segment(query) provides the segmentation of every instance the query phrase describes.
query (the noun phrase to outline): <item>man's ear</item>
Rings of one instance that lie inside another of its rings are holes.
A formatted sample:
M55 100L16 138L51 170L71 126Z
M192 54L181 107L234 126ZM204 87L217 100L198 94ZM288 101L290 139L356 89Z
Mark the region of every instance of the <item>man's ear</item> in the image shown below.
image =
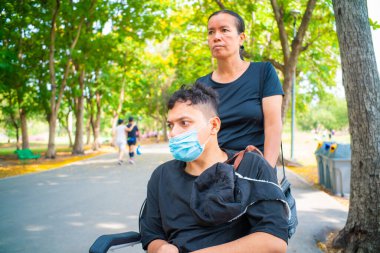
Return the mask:
M213 135L217 135L218 131L219 132L221 125L221 121L219 117L215 116L210 119L210 123L212 127L211 130L211 134Z

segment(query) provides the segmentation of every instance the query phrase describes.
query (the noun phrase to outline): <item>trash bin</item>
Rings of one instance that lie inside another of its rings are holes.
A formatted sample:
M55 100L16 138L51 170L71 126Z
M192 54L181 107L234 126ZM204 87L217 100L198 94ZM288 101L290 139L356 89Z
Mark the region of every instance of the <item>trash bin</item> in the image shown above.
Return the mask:
M324 150L322 154L323 172L324 176L324 187L329 190L332 190L331 176L330 174L331 171L329 167L329 159L328 155L330 151L330 147L336 143L330 142L326 142L324 148Z
M318 171L318 183L322 185L324 184L324 180L323 165L322 156L323 148L322 150L323 144L322 142L319 142L317 146L317 148L315 152L314 153L316 158Z
M327 165L329 172L331 180L331 188L333 193L337 195L344 196L348 196L350 193L350 187L351 165L351 153L350 144L331 144L329 152L327 155Z
M318 168L318 172L319 184L327 188L328 185L329 187L331 186L329 172L325 172L324 163L324 158L329 152L331 144L333 144L333 142L319 142L316 150L315 153L314 152L317 162Z

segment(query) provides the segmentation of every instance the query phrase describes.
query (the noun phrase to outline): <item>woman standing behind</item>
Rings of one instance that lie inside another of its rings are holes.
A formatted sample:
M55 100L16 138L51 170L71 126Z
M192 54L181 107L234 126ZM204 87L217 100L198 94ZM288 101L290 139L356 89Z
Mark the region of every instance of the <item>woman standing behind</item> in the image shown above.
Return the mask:
M265 159L269 162L272 167L275 167L279 152L282 131L281 110L283 91L276 72L270 63L259 62L257 63L244 61L242 54L244 51L243 43L245 39L245 27L243 19L235 12L228 10L222 10L212 14L209 18L208 23L208 44L212 55L217 61L217 67L215 71L198 79L197 81L210 86L218 92L220 101L218 109L222 123L218 138L219 143L222 148L236 150L243 150L248 145L254 145L260 149L264 154Z

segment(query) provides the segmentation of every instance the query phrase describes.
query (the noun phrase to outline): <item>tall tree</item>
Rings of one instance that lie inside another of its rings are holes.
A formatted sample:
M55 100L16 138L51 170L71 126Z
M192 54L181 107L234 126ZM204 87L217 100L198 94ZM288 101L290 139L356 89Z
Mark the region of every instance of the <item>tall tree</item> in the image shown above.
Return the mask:
M86 13L93 7L93 3L90 8L75 8L82 11L79 16L79 19L75 25L75 19L70 25L75 28L75 32L72 38L69 42L70 44L68 48L56 48L57 34L59 23L61 0L56 0L55 4L53 4L53 13L51 21L49 53L49 68L51 89L50 108L51 111L49 121L49 136L48 149L46 153L46 158L54 158L56 154L55 145L55 141L57 118L62 98L67 82L72 64L72 55L80 36ZM59 87L56 78L56 56L55 52L60 49L67 53L66 59L62 59L60 60L65 61L63 69L63 76L59 78L60 82ZM74 3L65 3L71 6ZM66 30L70 32L71 28ZM75 16L74 12L71 16Z
M95 95L96 107L95 105L96 110L95 117L92 117L91 123L91 127L92 127L94 139L92 147L93 150L97 150L99 149L101 144L100 139L100 126L102 110L101 107L101 94L100 90L96 90Z
M290 98L292 87L292 81L295 75L296 67L299 56L302 51L304 38L306 33L316 4L316 0L308 0L306 7L306 9L303 14L301 23L290 45L289 44L289 35L286 31L284 24L284 10L283 6L279 5L278 0L271 0L274 15L277 25L279 32L279 36L281 44L283 55L283 64L278 63L272 60L275 66L281 70L284 76L283 87L285 95L283 101L282 108L283 122L285 117L285 113L289 106Z
M94 32L93 28L94 16L94 8L95 2L96 1L92 0L89 10L88 16L85 22L85 27L83 28L82 43L80 43L78 56L77 59L74 59L74 63L76 60L75 68L78 73L79 71L79 76L78 80L79 84L78 94L76 98L76 127L75 140L74 145L72 150L72 154L84 154L84 142L83 138L84 132L84 107L85 99L84 99L86 75L86 68L89 62L88 55L90 51L90 47L88 41L92 39L92 36Z
M352 155L351 156L351 188L349 212L346 224L334 240L334 246L344 248L346 252L380 252L380 134L380 83L372 41L366 0L332 0L336 19L336 25L341 54L341 58L343 74L343 84L346 95L348 108Z
M85 70L84 65L79 65L79 63L76 67L79 72L79 76L78 80L79 84L78 95L76 98L76 102L75 105L76 109L75 112L76 120L75 139L72 151L72 154L76 155L83 154L84 154L84 150L83 135L84 131L83 127L84 105L84 97L85 75Z
M17 118L13 114L13 119L19 118L20 123L23 149L29 148L29 143L27 121L30 112L34 112L36 90L34 85L30 80L37 67L35 54L41 50L33 42L33 36L35 32L35 19L36 15L35 12L37 8L36 4L23 1L17 1L3 5L0 22L0 27L1 40L0 40L2 60L5 60L1 68L3 72L0 76L2 85L9 90L16 91L8 93L15 97L16 103L12 105L17 109ZM14 126L19 125L14 119Z

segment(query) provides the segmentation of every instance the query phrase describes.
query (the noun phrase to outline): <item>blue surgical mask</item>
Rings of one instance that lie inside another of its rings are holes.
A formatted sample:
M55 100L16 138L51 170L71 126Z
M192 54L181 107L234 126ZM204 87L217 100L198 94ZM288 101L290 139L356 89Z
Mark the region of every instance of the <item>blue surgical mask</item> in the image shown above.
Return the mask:
M191 130L176 136L169 139L169 145L170 151L174 158L178 160L186 162L190 162L195 160L203 153L205 145L202 145L199 143L197 130Z

